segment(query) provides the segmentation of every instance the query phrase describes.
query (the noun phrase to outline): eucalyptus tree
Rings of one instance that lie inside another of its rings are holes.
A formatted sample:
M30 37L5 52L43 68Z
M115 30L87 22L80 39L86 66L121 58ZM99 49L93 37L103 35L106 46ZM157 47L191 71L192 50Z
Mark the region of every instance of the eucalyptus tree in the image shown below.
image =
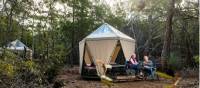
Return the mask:
M197 22L199 18L198 17L198 3L200 2L193 0L184 0L186 1L181 1L177 2L176 0L176 6L175 10L176 12L174 17L174 21L173 28L174 28L173 37L174 37L172 43L172 51L178 51L178 54L176 53L181 59L185 66L194 66L194 57L197 56L198 56L198 48L196 47L200 47L198 45L198 32L199 26L198 22Z
M150 48L150 52L154 51L158 52L159 56L163 50L162 56L163 62L170 62L168 61L174 59L177 61L172 63L180 64L184 65L184 63L191 64L193 63L193 59L192 59L195 55L199 55L197 53L198 42L197 44L198 37L197 39L198 33L198 26L197 22L198 18L198 9L197 11L198 6L198 2L197 1L189 0L178 0L174 1L174 7L172 6L168 6L170 1L166 0L138 0L138 3L136 3L137 1L130 1L135 3L132 5L132 9L133 13L132 17L128 23L128 29L126 29L130 35L137 35L135 36L137 43L137 48L138 52L143 52L143 48L142 50L139 49L143 47L146 48ZM163 30L166 29L166 28L171 30ZM175 13L174 13L170 11L175 11ZM139 4L139 7L136 5ZM139 8L140 6L142 9ZM176 57L172 56L175 55Z

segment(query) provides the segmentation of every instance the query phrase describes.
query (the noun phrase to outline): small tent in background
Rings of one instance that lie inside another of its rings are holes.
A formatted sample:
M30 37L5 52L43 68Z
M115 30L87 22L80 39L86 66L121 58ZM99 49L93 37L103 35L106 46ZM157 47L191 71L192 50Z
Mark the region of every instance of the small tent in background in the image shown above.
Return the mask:
M121 62L117 62L115 61L125 61L121 64L124 65L126 59L129 59L131 55L135 52L135 40L121 32L110 25L106 23L105 23L102 25L96 30L86 37L81 41L79 43L80 62L80 73L82 76L87 75L87 77L91 74L86 72L92 72L90 71L85 71L88 69L85 67L94 67L94 68L96 71L97 76L105 75L105 70L102 65L118 64ZM125 56L117 59L117 57L120 55L118 54ZM121 50L121 54L120 53Z
M24 53L25 55L25 57L27 57L31 59L32 57L32 50L29 48L19 40L17 38L16 40L11 42L7 45L7 49L12 51L15 52L20 53Z

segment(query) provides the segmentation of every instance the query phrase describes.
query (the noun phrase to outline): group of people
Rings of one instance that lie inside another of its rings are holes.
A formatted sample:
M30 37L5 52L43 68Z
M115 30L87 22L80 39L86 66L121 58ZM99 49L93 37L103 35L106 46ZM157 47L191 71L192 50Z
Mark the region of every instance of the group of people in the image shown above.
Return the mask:
M142 75L140 73L143 71L147 72L150 76L151 75L153 74L153 70L154 66L152 61L148 59L150 58L146 55L143 56L143 60L144 59L140 64L139 62L136 58L136 54L134 53L129 60L130 61L126 61L126 67L127 69L131 69L135 70L135 75Z

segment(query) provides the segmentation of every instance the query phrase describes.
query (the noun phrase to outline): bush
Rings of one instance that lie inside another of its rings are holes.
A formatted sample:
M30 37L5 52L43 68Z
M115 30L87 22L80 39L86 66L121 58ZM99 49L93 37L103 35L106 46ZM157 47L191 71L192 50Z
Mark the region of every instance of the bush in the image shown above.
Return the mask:
M171 52L170 57L168 60L168 65L170 69L175 70L180 70L181 69L183 64L181 63L183 63L180 58L179 56L178 58L178 54L174 53L172 53Z
M195 64L198 68L199 64L199 55L197 55L193 57Z
M66 59L65 58L65 54L64 50L60 49L57 50L49 52L49 57L45 59L44 58L40 59L32 59L34 60L26 59L21 59L17 57L20 55L13 53L13 52L5 49L0 58L0 85L3 85L4 88L15 87L19 87L17 88L24 87L43 88L50 85L48 84L53 82L54 79L58 73L59 69L63 66Z
M15 73L15 70L13 65L11 64L1 63L0 66L0 71L1 75L4 75L9 77L13 77Z
M195 63L199 64L199 55L197 55L193 57L195 62Z
M39 66L33 61L24 61L22 64L24 65L24 69L26 69L33 73L37 73L39 69L37 66Z
M15 63L16 65L17 63L16 64L17 61L16 60L17 56L13 53L7 50L4 50L4 54L3 52L1 59L0 57L0 75L2 75L6 76L10 78L11 76L11 78L15 75L16 71Z
M5 50L0 59L0 83L1 87L6 88L15 87L13 88L18 87L16 88L25 87L42 88L48 85L44 85L49 83L46 80L45 76L43 72L44 69L42 69L40 64L36 63L35 61L29 60L20 60L13 52L6 50Z

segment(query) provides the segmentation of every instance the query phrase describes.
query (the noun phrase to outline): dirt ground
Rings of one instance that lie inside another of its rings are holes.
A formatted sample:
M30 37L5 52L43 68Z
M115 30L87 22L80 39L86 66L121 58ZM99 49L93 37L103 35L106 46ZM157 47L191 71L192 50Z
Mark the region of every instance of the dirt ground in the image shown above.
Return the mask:
M78 67L76 67L66 70L62 70L59 75L58 75L56 80L59 80L64 83L63 84L62 88L110 88L107 85L98 80L87 80L81 79L79 74L78 71ZM166 88L173 83L173 81L168 79L162 79L158 81L138 81L124 82L112 83L114 84L110 87L112 88ZM176 88L199 88L199 81L198 77L194 78L194 77L190 78L185 78L181 79Z

